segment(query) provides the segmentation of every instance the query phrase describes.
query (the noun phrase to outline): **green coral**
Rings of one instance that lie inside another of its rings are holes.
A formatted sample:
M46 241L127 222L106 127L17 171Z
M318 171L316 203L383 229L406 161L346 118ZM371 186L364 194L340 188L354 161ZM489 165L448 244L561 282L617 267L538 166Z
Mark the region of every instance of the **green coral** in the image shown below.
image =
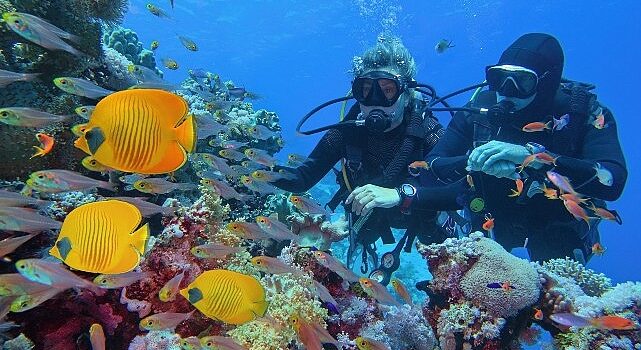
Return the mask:
M313 279L307 274L294 275L290 274L265 276L261 280L261 284L266 287L268 306L267 315L271 318L272 322L257 320L244 324L227 333L239 343L249 346L251 350L272 350L285 349L292 340L297 339L296 333L289 325L290 317L297 315L307 322L319 324L324 327L326 326L324 319L328 317L327 310L323 308L312 291Z
M605 292L612 288L612 284L610 278L601 273L599 273L587 268L578 262L566 257L563 259L552 259L543 263L543 268L548 271L563 277L569 278L575 281L588 296L600 296Z
M554 338L554 343L558 349L590 350L592 350L591 343L597 339L599 332L594 329L590 328L582 328L574 332L570 331L571 332L558 333Z

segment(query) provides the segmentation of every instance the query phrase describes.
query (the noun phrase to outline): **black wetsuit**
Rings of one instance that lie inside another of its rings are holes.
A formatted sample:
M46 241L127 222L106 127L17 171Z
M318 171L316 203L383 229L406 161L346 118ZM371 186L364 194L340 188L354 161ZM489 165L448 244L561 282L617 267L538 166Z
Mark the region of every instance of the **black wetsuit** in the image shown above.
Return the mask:
M307 191L325 176L339 160L344 159L348 161L347 169L360 168L357 172L348 171L352 188L368 184L372 184L392 188L405 183L418 184L416 179L409 176L407 166L414 161L422 160L437 142L444 130L435 118L426 118L422 124L420 136L415 128L408 128L411 112L409 108L405 112L404 122L394 129L381 135L370 135L364 128L332 129L324 135L303 164L295 169L287 168L297 176L292 180L279 180L273 184L284 190L296 193ZM369 244L381 237L384 243L393 243L394 239L389 227L404 228L414 228L419 238L425 241L437 241L445 238L434 231L436 213L432 211L427 212L418 210L410 215L402 215L397 208L382 209L377 208L360 231L358 241ZM394 165L404 141L408 136L408 132L413 132L417 140L412 154L399 164ZM346 198L348 193L342 180L342 176L338 176L341 188L334 202L334 206ZM361 112L357 103L350 110L345 119L352 120ZM354 150L359 151L360 165L349 164L350 159L354 158Z
M486 207L473 219L473 229L480 230L485 214L490 213L494 219L493 235L507 249L523 245L528 237L528 249L533 260L546 260L552 258L573 257L573 250L580 247L586 260L591 254L591 246L600 239L594 223L590 229L585 222L576 220L566 209L562 200L550 200L540 193L530 197L525 193L516 198L508 196L515 187L514 180L490 176L480 172L472 173L476 191L471 191L465 178L468 173L465 169L470 151L484 143L493 140L522 145L533 142L543 145L552 155L557 155L556 166L545 166L539 169L528 168L524 171L529 177L523 192L527 192L533 180L543 184L545 180L545 171L550 170L567 177L577 192L594 199L611 201L617 199L621 194L627 178L627 171L623 154L618 139L616 123L611 112L594 100L587 101L585 92L561 89L559 84L561 71L558 66L560 48L550 44L549 38L542 34L528 36L512 45L502 56L499 64L517 64L536 70L539 75L545 72L557 78L557 82L549 82L539 88L539 95L532 105L514 115L498 120L492 120L486 116L460 112L455 115L437 146L427 157L434 175L451 188L458 188L459 203L469 206L471 198L482 198ZM547 122L566 114L570 116L569 124L562 129L527 133L521 127L531 122ZM611 172L614 180L612 186L605 186L596 179L594 166L597 162ZM495 92L487 91L475 107L489 107L496 104ZM606 127L600 130L593 125L598 108L602 108ZM451 195L448 199L440 199L443 204L451 205L453 199ZM560 59L561 67L563 59L561 52ZM429 195L425 195L425 201L429 200Z

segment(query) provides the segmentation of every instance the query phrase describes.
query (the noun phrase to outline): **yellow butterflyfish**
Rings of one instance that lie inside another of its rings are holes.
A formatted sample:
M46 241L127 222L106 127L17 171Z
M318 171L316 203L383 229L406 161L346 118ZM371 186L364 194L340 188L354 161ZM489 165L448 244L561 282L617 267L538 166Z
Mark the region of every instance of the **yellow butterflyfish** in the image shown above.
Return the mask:
M142 215L138 208L129 203L117 200L108 200L85 204L73 210L68 214L63 223L57 241L49 252L53 256L61 260L70 267L81 271L106 274L119 274L131 271L140 263L141 256L145 251L145 246L149 233L148 225L140 226Z
M193 116L189 114L188 103L181 97L168 91L149 89L124 90L110 95L98 103L82 133L73 145L90 155L100 163L115 170L145 174L162 174L174 171L183 166L187 159L187 154L194 151L197 138L196 125Z

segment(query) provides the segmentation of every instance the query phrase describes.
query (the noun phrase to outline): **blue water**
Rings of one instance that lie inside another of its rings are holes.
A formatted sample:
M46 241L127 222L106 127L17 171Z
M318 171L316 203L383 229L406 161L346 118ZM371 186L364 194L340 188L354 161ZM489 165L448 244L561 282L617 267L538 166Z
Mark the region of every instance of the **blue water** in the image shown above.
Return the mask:
M149 14L145 8L147 1L133 0L123 26L134 29L146 46L153 40L161 41L156 57L172 57L182 66L178 71L165 71L167 79L177 82L185 78L189 68L206 68L264 97L254 103L255 109L263 108L277 112L280 117L287 146L282 153L310 151L321 136L301 137L294 133L296 123L307 111L326 100L344 95L349 90L351 59L374 42L381 29L388 29L401 37L414 56L419 68L418 80L434 85L441 94L481 81L484 67L496 62L502 50L524 32L540 31L555 35L563 44L566 58L565 77L597 84L598 99L611 108L617 118L621 142L627 157L629 172L628 182L623 196L610 206L618 210L625 223L621 226L608 222L601 224L602 240L607 253L590 261L589 267L608 275L616 282L641 279L641 271L637 267L641 232L636 225L641 197L638 150L641 146L639 114L639 101L641 49L638 44L638 35L641 31L641 1L529 1L525 0L495 1L450 0L430 1L364 1L226 0L176 1L176 9L172 11L167 0L156 2L170 13L172 20L160 19ZM186 51L177 39L176 35L186 35L195 40L201 49L197 52ZM434 50L434 45L442 38L451 39L456 46L440 56ZM338 110L329 108L318 115L318 124L336 121ZM465 103L465 96L451 101L454 105ZM440 115L442 123L449 122L447 115Z

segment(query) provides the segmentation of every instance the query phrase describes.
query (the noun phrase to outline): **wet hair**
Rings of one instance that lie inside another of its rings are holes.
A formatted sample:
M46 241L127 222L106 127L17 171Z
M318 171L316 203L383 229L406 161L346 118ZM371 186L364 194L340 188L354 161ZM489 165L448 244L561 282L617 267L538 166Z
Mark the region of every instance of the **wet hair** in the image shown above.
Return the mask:
M378 36L377 43L365 51L362 56L356 56L353 60L353 72L355 77L357 77L371 71L380 70L390 71L394 74L399 74L405 81L413 80L416 76L417 68L414 59L398 37L388 34L382 34Z

